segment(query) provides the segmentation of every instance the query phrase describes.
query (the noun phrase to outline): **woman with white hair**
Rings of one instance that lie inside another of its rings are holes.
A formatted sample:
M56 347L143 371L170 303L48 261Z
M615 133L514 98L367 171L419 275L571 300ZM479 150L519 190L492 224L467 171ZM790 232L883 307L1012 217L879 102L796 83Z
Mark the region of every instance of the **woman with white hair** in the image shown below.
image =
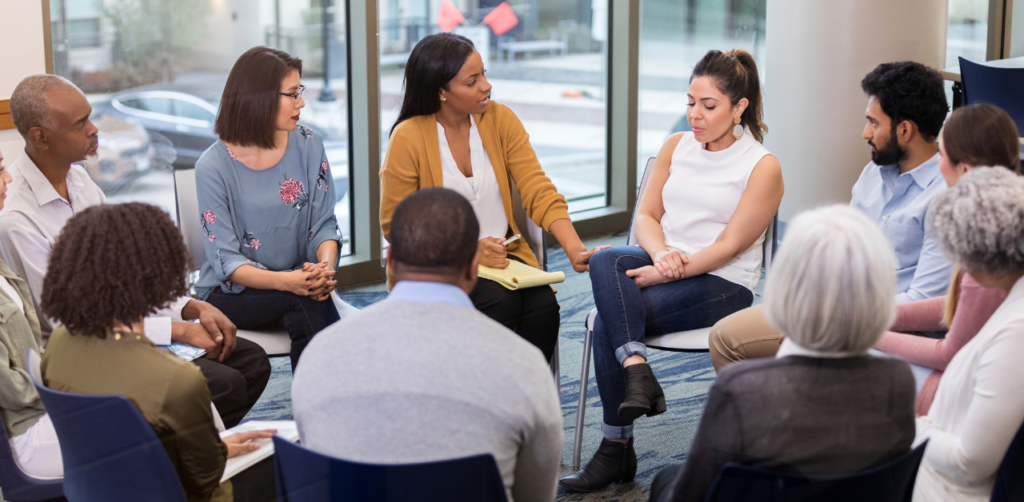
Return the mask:
M724 367L710 391L704 413L685 464L670 466L657 475L652 488L652 502L703 500L722 466L728 462L813 475L852 473L890 461L907 452L914 438L914 379L905 361L866 355L895 317L894 291L896 287L894 257L881 230L864 213L846 206L831 206L802 213L793 222L765 285L765 318L785 336L776 358L741 362Z
M1007 292L1007 297L974 338L960 349L946 368L928 415L918 419L916 443L929 441L916 481L913 498L915 502L942 501L986 501L990 498L997 470L1024 418L1024 394L1019 390L1024 378L1024 366L1020 362L1024 349L1024 184L1024 179L1003 168L977 168L948 190L934 199L929 209L926 227L944 253L960 263L965 272L983 287L997 288Z

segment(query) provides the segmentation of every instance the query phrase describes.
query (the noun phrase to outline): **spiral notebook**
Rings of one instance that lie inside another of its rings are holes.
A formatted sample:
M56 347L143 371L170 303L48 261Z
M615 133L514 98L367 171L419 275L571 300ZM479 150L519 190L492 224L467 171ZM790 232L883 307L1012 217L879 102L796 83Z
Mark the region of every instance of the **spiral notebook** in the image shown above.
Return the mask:
M513 290L549 285L562 282L566 279L563 272L546 272L514 260L510 260L509 266L504 269L496 269L480 265L478 269L479 277L497 282L508 289Z

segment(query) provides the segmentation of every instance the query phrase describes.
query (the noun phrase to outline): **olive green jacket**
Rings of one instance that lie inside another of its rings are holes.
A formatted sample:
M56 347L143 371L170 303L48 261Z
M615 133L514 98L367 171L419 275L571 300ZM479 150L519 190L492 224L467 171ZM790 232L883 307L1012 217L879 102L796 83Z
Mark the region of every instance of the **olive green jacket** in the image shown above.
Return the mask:
M21 279L0 260L0 280L7 280L18 292L24 305L24 311L20 310L15 302L0 290L0 362L0 413L8 438L22 434L38 421L45 412L41 399L29 376L26 366L27 353L30 348L41 354L42 341L40 327L33 301L27 282Z

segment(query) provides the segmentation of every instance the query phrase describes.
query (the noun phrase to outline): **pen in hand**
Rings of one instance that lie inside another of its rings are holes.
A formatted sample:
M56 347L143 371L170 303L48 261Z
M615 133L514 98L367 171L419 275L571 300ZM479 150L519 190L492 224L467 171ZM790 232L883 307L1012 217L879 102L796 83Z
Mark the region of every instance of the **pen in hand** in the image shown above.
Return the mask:
M502 244L506 249L513 242L521 238L523 236L520 234L516 234L503 242Z

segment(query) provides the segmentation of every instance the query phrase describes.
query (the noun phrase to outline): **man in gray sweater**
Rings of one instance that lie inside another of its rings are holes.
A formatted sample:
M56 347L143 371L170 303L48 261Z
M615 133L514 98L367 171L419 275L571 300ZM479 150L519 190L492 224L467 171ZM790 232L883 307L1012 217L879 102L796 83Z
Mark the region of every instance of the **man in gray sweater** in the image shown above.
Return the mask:
M293 410L303 444L315 451L352 461L389 464L429 462L489 453L495 458L510 501L554 501L563 437L560 403L546 361L538 349L513 332L475 310L468 296L477 279L479 223L468 200L454 192L440 187L417 191L400 203L394 213L387 261L398 281L387 299L322 330L308 345L295 372L292 388Z

